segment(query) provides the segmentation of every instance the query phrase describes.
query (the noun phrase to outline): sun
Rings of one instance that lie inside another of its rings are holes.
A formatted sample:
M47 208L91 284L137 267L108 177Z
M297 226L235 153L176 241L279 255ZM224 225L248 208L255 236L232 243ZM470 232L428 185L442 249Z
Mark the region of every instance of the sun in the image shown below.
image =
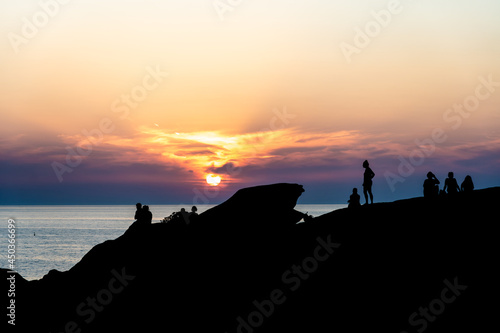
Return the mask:
M220 184L221 180L222 180L220 176L212 174L210 174L206 176L206 180L208 184L212 186L216 186Z

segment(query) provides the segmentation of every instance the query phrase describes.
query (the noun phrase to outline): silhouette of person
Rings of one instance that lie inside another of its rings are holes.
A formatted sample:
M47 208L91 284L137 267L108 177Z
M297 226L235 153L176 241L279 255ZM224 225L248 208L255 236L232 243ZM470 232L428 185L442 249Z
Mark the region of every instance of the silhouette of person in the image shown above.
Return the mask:
M351 195L350 194L350 198L348 201L348 208L356 208L360 206L360 196L357 192L357 188L353 188L353 191Z
M137 203L136 206L136 210L134 218L136 220L141 220L141 217L143 213L142 206L142 204L141 203Z
M470 175L467 175L464 180L461 184L460 188L462 192L469 194L470 193L474 190L474 185L472 179Z
M451 196L453 196L457 194L460 190L460 189L456 180L454 177L453 171L448 173L448 177L445 181L445 184L443 190L446 191L447 189L447 193Z
M363 187L363 191L365 199L365 205L368 204L368 195L370 196L371 204L373 204L372 184L373 184L372 180L375 175L375 174L371 169L369 166L369 163L366 159L363 163L363 168L365 168L364 177Z
M198 218L197 208L196 206L192 206L191 211L188 216L188 220L187 222L188 224L196 220L197 216Z
M149 206L145 205L142 208L141 219L144 224L151 224L152 222L152 213L149 209Z
M429 171L427 174L427 178L424 182L423 187L424 198L434 198L438 197L439 192L439 188L438 184L440 184L440 182L433 173Z
M179 216L182 217L183 220L188 226L190 222L190 213L186 212L185 208L181 208L180 213L179 211Z

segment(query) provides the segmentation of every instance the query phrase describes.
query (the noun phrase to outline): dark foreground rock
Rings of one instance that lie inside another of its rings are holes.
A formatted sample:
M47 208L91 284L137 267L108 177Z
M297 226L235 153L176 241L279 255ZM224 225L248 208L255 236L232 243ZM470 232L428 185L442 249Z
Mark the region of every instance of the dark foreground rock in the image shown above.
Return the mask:
M16 291L16 329L22 332L242 332L482 332L496 330L499 310L498 274L498 206L500 187L474 191L471 196L430 201L419 198L361 207L357 210L342 209L316 218L309 223L294 224L301 217L293 208L303 189L296 184L277 184L241 190L226 202L200 215L196 222L188 227L178 224L132 225L124 235L96 246L68 272L52 271L41 280L27 281L18 276ZM6 281L6 271L2 271L2 279Z

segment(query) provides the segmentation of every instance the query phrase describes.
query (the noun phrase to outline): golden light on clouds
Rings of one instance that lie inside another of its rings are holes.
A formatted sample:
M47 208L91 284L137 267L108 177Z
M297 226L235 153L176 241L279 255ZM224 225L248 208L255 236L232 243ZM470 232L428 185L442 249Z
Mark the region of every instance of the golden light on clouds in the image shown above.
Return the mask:
M247 180L248 175L241 171L246 168L265 169L272 165L293 165L299 167L307 167L313 165L348 164L372 153L381 150L371 141L380 142L384 135L364 135L356 131L340 131L328 133L319 133L303 132L296 128L287 128L242 134L228 134L216 131L194 132L177 132L160 129L156 126L142 127L130 138L108 135L95 150L120 152L106 158L106 163L120 165L133 162L160 165L185 171L185 180L192 183L218 185L223 178L225 184L238 183ZM68 136L63 139L70 145L85 146L84 136ZM389 144L384 148L392 151L399 148Z

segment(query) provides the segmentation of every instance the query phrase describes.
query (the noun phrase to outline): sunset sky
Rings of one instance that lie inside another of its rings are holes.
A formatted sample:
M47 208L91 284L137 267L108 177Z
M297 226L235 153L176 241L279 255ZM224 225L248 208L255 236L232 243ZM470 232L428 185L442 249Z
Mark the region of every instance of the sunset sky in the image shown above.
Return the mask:
M363 160L368 159L375 175L373 189L376 203L422 195L422 184L428 171L433 171L443 185L447 173L453 170L459 183L470 173L477 189L500 185L500 1L496 0L391 0L387 1L335 0L175 0L169 1L151 0L0 1L0 204L99 204L220 203L241 187L281 182L300 183L306 188L299 203L345 203L355 186L362 192ZM206 176L212 174L223 179L218 186L207 185Z

